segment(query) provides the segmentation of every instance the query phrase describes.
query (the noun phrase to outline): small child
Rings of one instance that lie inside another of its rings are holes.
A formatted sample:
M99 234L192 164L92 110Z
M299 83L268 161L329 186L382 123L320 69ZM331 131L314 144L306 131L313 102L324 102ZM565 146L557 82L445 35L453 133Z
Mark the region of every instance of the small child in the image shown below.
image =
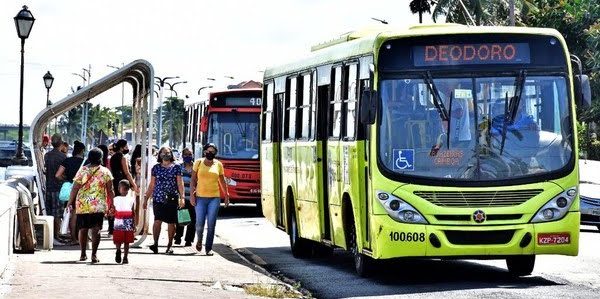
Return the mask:
M128 264L128 260L129 244L134 242L135 221L136 217L135 208L135 197L129 196L128 195L130 188L130 183L124 179L119 182L119 191L120 196L115 196L113 203L115 211L115 219L113 237L113 241L117 248L116 250L115 261L118 263ZM124 244L124 255L122 260L121 258L121 245Z

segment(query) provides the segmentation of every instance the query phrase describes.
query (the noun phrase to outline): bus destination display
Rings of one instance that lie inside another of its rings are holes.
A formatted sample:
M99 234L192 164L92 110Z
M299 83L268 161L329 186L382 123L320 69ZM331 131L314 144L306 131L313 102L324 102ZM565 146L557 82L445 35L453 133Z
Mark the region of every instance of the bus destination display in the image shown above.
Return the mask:
M213 105L223 107L259 107L263 104L261 98L257 97L217 97L213 99Z
M418 67L435 66L446 66L488 64L530 64L530 49L528 43L482 43L480 44L445 44L418 46L412 47L414 65Z

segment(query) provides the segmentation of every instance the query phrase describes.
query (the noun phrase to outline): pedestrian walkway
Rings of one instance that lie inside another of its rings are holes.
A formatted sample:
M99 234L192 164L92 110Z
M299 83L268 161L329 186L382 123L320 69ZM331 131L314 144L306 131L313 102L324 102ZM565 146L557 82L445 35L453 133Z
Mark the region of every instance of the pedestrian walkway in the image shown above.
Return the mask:
M115 264L115 247L104 230L98 252L99 264L90 264L91 251L88 250L88 262L79 262L79 246L60 246L51 251L37 251L33 254L17 254L13 256L12 267L12 277L5 281L0 297L16 298L154 298L257 298L244 292L244 286L264 287L281 286L279 282L264 274L240 257L220 240L216 238L212 256L201 255L192 247L173 246L174 255L165 255L166 229L161 235L159 254L154 254L146 247L152 243L150 235L141 248L132 248L129 257L129 264L125 265Z

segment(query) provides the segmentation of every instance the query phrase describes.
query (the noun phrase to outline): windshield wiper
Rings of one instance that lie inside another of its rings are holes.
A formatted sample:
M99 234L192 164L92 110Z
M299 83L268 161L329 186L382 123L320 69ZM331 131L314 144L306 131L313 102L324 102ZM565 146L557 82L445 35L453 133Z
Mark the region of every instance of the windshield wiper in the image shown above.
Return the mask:
M514 94L509 103L508 92L506 93L505 104L505 110L503 122L502 135L500 153L502 155L505 143L508 123L512 124L515 120L517 112L520 102L522 93L525 83L527 72L526 70L521 70L518 75L515 79L515 89Z
M233 114L235 118L235 120L239 130L242 137L242 138L246 138L246 132L245 127L243 130L242 127L241 122L239 118L239 112L236 110L238 109L232 109Z
M447 110L439 94L439 92L431 75L429 71L426 72L425 81L427 87L433 98L434 105L436 108L442 121L447 122L446 134L447 148L449 148L450 134L450 118ZM451 109L453 97L453 92L451 92L449 101L450 109Z
M430 72L427 72L426 75L425 79L427 87L429 91L433 97L434 103L434 105L438 111L440 118L444 121L448 121L449 119L448 111L446 109L441 99L438 91Z

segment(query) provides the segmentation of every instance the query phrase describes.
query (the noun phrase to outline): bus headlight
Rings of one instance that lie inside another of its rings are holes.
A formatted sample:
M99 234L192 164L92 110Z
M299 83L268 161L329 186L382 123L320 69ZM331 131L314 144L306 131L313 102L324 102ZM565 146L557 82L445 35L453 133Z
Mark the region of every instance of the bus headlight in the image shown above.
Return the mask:
M237 182L233 179L231 178L225 177L225 183L226 181L227 185L232 186L237 186Z
M376 191L377 200L384 208L389 215L394 219L400 222L406 223L417 224L426 224L428 223L425 219L422 214L409 204L401 199L389 193L382 191Z
M532 223L536 223L554 221L561 219L565 216L574 201L577 191L576 187L572 187L561 193L556 196L549 201L541 208L538 211L535 215L531 220Z

